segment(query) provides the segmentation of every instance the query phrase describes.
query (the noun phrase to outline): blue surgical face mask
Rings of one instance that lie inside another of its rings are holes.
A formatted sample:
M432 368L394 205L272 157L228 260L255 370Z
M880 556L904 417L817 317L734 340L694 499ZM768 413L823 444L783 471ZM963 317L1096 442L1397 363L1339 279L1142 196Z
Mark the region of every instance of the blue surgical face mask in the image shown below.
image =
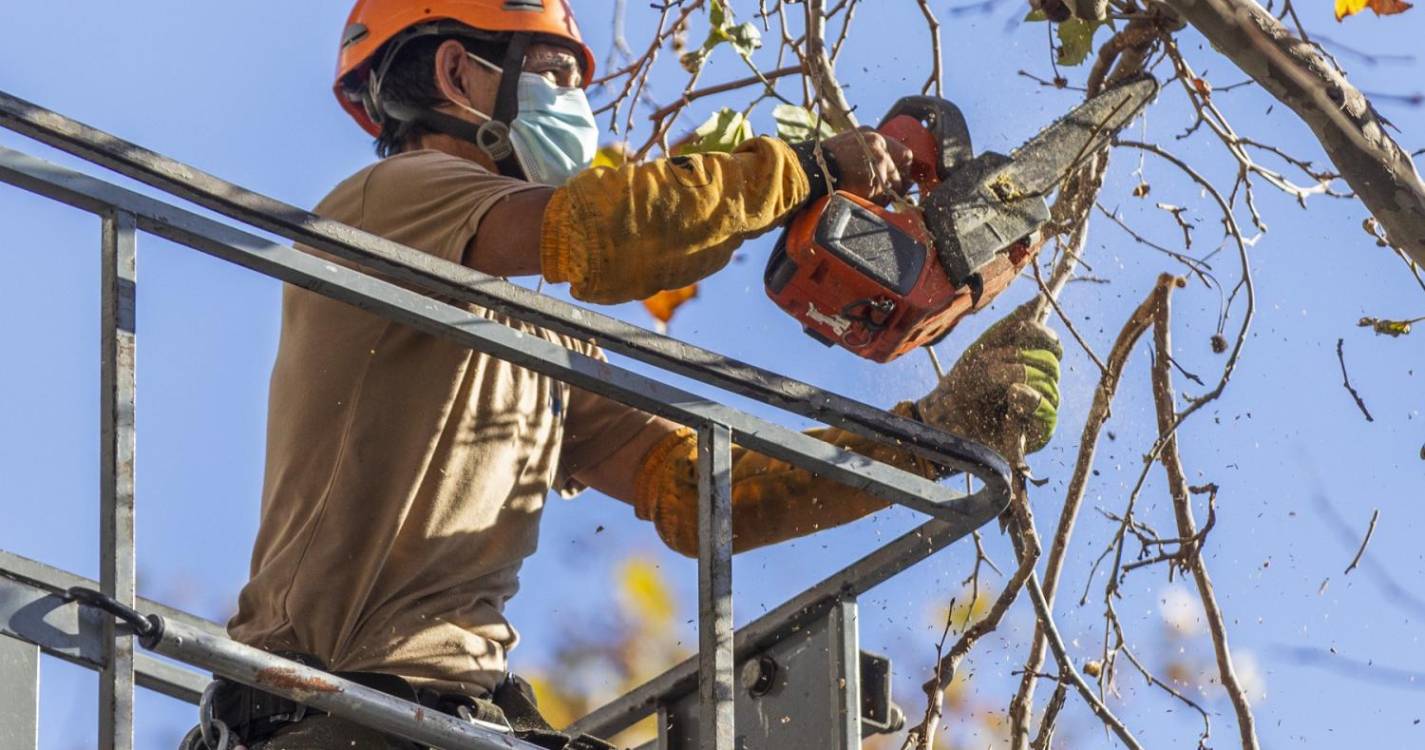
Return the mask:
M574 175L588 168L592 163L598 147L598 133L594 116L584 91L580 88L557 87L542 75L522 72L518 84L518 112L510 126L510 137L517 156L529 180L555 186L561 185Z
M517 88L517 114L509 126L509 141L527 178L534 182L557 186L591 165L597 150L598 135L593 113L583 89L557 86L539 74L525 72L520 75ZM466 104L454 102L458 106L488 121L493 120L490 116ZM478 56L470 54L472 60L498 73L500 68Z

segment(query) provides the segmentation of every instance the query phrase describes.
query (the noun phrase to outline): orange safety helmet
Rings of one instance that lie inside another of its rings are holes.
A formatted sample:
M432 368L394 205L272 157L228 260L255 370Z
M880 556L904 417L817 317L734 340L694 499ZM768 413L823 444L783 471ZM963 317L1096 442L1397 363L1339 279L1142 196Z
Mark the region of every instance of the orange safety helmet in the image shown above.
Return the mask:
M371 135L379 136L381 129L359 97L353 98L348 92L362 90L367 83L354 80L369 71L377 53L387 42L413 28L442 21L454 21L482 32L554 36L570 42L582 52L584 85L592 79L595 69L595 54L583 41L568 0L357 0L342 35L334 91L343 108Z

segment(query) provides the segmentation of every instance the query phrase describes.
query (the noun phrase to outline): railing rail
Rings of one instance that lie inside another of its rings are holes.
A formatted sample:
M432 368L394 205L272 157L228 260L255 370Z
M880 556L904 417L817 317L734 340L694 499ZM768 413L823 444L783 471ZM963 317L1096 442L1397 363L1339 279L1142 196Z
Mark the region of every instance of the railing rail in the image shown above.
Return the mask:
M583 731L614 732L658 707L659 699L697 680L702 706L700 746L708 750L733 750L733 666L739 656L785 631L827 601L867 590L995 517L1008 503L1008 466L987 448L834 394L533 292L261 196L0 91L0 125L261 229L353 262L356 269L264 238L158 200L9 149L0 148L0 180L102 217L101 591L121 607L135 606L133 552L136 233L151 233L699 430L699 655L579 722ZM732 624L730 467L733 442L930 515L936 519L860 560L734 634ZM520 747L509 737L424 712L418 707L235 643L201 623L175 617L166 636L146 639L146 647L415 741L451 748ZM132 635L105 616L87 651L72 653L23 616L22 606L66 612L77 629L94 618L57 594L52 580L68 575L0 552L0 624L6 633L101 670L100 746L128 750L132 745L132 704L136 670L141 683L190 700L193 685L173 673L182 671L133 651ZM653 379L522 333L426 294L492 308L543 327L588 339L641 361L824 422L908 447L928 459L979 478L981 490L967 495ZM11 564L43 573L49 582L12 570Z

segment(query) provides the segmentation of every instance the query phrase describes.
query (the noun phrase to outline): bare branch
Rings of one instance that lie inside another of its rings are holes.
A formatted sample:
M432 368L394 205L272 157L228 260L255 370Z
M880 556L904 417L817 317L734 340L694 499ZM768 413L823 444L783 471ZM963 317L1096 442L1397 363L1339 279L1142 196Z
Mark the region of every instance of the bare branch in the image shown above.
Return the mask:
M834 67L825 45L826 15L824 0L806 0L805 6L806 28L806 43L805 64L824 117L830 126L839 132L856 128L857 124L850 105L834 73Z
M1337 353L1343 378L1343 385L1350 394L1368 422L1374 421L1361 396L1351 383L1346 368L1343 351L1344 338L1338 338Z
M1354 557L1343 574L1348 574L1356 568L1365 552L1366 548L1372 537L1376 527L1380 514L1379 508L1374 510L1369 523L1368 528Z
M1180 538L1191 539L1198 535L1191 505L1190 491L1178 450L1176 431L1180 423L1174 403L1171 359L1170 298L1165 294L1154 315L1154 334L1156 357L1152 370L1153 393L1162 449L1158 457L1166 473ZM1201 548L1199 544L1183 544L1181 565L1192 573L1202 602L1216 656L1220 680L1232 703L1236 713L1243 750L1258 750L1259 745L1255 730L1255 720L1246 694L1236 674L1228 642L1225 620L1201 554Z

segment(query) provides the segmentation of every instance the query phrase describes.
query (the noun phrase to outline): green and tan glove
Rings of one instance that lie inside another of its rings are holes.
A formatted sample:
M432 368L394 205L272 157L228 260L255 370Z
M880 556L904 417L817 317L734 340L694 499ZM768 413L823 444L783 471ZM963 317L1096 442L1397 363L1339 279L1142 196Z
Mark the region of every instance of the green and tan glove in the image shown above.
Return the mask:
M1013 461L1023 438L1025 455L1044 448L1054 432L1060 398L1058 386L1062 348L1054 331L1031 319L1030 304L1025 304L997 322L963 353L958 362L931 392L917 402L921 418L928 424L986 444Z

